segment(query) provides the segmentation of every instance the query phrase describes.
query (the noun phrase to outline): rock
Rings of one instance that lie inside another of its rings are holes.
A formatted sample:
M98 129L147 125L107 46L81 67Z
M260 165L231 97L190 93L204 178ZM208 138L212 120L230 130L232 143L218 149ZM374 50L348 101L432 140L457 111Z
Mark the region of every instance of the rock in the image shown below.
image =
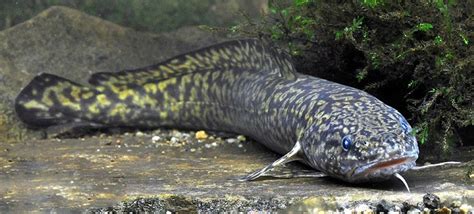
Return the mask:
M155 136L157 135L153 136L151 140L152 140L153 143L157 143L157 142L161 141L161 137L159 136Z
M428 193L423 196L423 202L425 207L431 209L436 209L440 207L440 198L434 194Z
M30 20L0 32L0 141L19 141L23 138L41 137L40 133L25 129L24 125L19 123L13 110L13 100L20 90L36 75L41 72L46 72L59 75L86 85L89 74L97 72L109 72L142 67L157 63L178 54L222 41L223 38L194 27L187 27L173 32L156 34L135 31L67 7L55 6L42 12Z
M474 208L472 206L465 204L464 204L458 209L460 209L460 213L463 214L465 214L474 213Z
M377 204L376 209L376 213L380 213L382 212L387 214L391 207L391 205L386 202L388 201L382 200L381 202Z
M451 209L450 209L446 207L442 207L444 208L437 209L436 212L438 214L450 214L452 213Z
M199 140L203 140L208 138L209 137L206 132L201 130L202 131L197 131L195 135L195 138Z

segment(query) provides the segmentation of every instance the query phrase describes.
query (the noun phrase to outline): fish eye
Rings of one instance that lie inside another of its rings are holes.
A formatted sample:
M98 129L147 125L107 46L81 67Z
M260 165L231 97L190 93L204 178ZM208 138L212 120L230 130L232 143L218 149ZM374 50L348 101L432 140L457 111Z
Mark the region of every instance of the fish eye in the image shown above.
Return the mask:
M344 151L348 151L351 148L352 144L352 140L350 136L346 136L342 139L341 143L343 144L341 144L344 150Z
M400 119L400 123L402 128L404 131L405 132L407 133L410 132L408 122L406 120L402 119Z

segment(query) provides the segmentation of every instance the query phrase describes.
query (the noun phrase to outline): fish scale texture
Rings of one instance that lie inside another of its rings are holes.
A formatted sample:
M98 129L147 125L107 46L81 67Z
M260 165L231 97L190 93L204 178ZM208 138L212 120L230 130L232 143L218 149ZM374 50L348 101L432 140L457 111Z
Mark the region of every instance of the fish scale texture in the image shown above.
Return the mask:
M181 55L149 67L112 73L97 73L92 75L89 81L90 86L82 86L71 81L54 75L43 73L33 79L16 98L16 110L21 120L30 125L42 127L65 124L82 123L99 124L105 126L120 126L150 128L159 127L169 127L214 130L238 133L247 135L280 154L288 153L298 140L302 143L303 161L317 169L343 179L348 175L346 170L353 170L355 165L340 167L341 163L357 160L364 163L368 163L393 150L395 155L408 149L415 150L412 142L406 143L405 134L400 128L400 120L404 118L395 110L363 91L321 79L297 73L288 56L253 39L226 42ZM358 147L349 153L341 148L340 140L352 132ZM397 137L399 143L394 143Z

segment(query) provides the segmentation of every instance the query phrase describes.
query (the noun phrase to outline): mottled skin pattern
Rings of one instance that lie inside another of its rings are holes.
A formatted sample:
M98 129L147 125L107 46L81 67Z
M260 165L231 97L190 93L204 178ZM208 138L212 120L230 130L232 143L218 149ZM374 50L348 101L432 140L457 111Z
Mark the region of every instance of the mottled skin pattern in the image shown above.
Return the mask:
M417 141L410 133L410 128L401 114L372 96L360 90L321 79L296 73L286 55L267 47L256 40L248 39L227 42L176 57L162 63L138 70L94 74L90 79L91 86L82 86L65 79L49 74L41 74L33 79L16 98L16 110L21 120L30 125L41 127L82 122L107 126L152 127L169 127L225 131L247 135L278 153L285 154L299 141L303 150L299 155L305 163L331 176L350 182L358 182L370 179L383 179L414 166L418 153ZM341 142L344 137L351 139L350 149L344 149Z

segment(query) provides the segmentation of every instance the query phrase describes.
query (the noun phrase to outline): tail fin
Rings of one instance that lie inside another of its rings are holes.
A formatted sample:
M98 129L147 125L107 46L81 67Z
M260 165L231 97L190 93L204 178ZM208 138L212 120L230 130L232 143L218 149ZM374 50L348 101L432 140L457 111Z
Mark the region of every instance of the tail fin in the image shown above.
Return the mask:
M43 127L74 122L80 122L78 116L81 111L81 98L87 95L92 97L94 92L89 89L71 81L55 75L43 73L37 76L20 92L15 101L15 110L20 119L26 124L37 127Z

